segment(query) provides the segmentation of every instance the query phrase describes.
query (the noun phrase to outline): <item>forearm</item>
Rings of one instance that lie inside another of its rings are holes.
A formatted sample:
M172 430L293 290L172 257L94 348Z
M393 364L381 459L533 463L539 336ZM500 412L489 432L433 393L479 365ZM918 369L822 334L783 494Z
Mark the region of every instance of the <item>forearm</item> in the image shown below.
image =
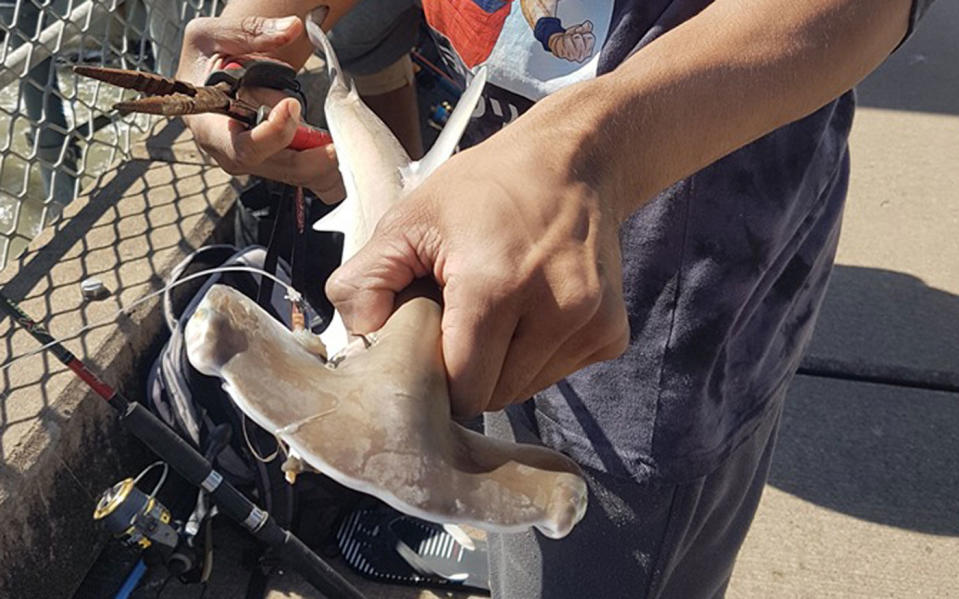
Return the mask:
M665 187L779 127L807 115L855 85L888 56L908 29L909 0L717 0L701 13L640 51L611 73L546 98L527 114L529 125L563 122L554 143L554 158L565 163L570 173L595 187L609 209L623 219Z

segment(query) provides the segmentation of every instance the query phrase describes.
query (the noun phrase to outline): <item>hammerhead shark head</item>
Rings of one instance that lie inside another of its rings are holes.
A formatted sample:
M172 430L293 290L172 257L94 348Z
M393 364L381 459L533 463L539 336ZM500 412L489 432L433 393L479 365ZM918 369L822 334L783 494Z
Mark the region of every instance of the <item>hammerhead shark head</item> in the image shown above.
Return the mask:
M320 340L288 330L246 296L227 286L213 285L185 328L188 358L201 373L220 377L237 406L251 419L276 436L294 458L284 465L292 479L297 460L345 485L376 496L400 511L441 524L466 523L488 531L513 532L535 527L551 539L565 537L585 513L588 492L579 467L565 455L542 446L499 441L471 431L452 420L448 385L441 347L441 306L428 294L411 289L401 295L396 310L379 331L351 343L341 321L336 319ZM420 162L412 162L395 137L347 84L331 46L320 26L324 13L314 13L306 24L312 42L324 51L332 84L324 106L348 198L316 228L340 230L345 236L344 261L365 244L382 214L398 203L452 153L482 92L485 70L474 77L430 152ZM337 358L327 360L325 348L344 349Z

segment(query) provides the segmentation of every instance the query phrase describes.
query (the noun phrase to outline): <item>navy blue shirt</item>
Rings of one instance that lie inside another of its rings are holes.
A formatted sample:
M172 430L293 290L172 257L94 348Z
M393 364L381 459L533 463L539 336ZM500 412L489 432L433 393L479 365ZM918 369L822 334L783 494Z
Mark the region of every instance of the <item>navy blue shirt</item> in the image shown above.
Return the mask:
M630 345L623 357L587 367L541 393L528 405L544 442L599 470L641 481L653 477L680 483L709 473L759 425L765 415L776 408L809 340L826 287L838 240L849 169L847 141L854 110L854 95L850 91L807 117L775 131L670 187L630 217L621 230L625 297L631 329ZM534 22L510 3L473 2L483 15L473 18L469 0L425 0L424 8L446 57L463 74L485 64L491 74L484 105L477 112L469 133L473 142L489 136L554 89L611 70L631 54L702 10L709 0L624 0L612 2L559 1L556 14ZM588 22L594 47L572 58L552 55L546 34ZM913 24L932 1L914 1ZM518 49L532 58L516 60Z

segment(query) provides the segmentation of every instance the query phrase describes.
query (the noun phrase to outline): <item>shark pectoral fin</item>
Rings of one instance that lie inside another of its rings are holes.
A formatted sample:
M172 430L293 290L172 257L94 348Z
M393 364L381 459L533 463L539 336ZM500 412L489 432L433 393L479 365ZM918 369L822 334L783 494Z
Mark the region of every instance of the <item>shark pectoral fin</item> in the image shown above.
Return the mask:
M406 168L402 170L406 188L424 180L453 154L478 103L482 97L482 91L485 85L487 77L487 71L485 67L481 67L461 96L456 106L436 141L425 156L420 160L412 163Z
M318 220L313 225L314 231L330 231L342 233L345 235L353 231L348 231L351 220L348 215L348 210L344 207L349 200L347 199L342 202L331 211Z

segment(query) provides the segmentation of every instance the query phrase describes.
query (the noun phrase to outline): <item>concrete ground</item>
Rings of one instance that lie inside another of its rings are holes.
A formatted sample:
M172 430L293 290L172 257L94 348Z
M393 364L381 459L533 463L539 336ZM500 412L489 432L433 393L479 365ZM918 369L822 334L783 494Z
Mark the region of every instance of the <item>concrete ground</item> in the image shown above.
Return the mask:
M915 36L859 87L859 107L851 139L852 179L835 273L806 363L819 372L837 376L880 375L889 384L877 384L799 375L791 391L769 482L751 532L742 551L729 591L729 598L922 597L959 597L959 314L959 67L959 2L936 2Z

